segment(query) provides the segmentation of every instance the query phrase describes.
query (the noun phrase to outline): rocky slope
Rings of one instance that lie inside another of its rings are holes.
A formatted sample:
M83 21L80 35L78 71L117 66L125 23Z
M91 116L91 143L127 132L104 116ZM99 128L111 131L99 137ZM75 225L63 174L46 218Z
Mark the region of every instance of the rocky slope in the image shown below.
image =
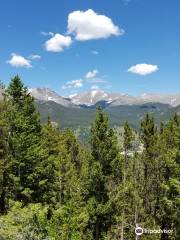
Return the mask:
M45 101L52 101L57 103L63 106L69 107L73 107L74 105L72 101L70 99L62 97L57 93L47 88L31 88L33 89L29 89L30 94L36 99L38 100Z
M159 103L168 104L174 107L180 105L180 94L154 94L144 93L138 96L132 96L127 94L117 93L109 93L102 90L93 90L77 94L72 95L67 98L62 97L57 93L47 88L32 88L34 89L29 89L30 92L36 99L46 101L52 101L62 105L62 106L73 107L80 105L81 106L87 106L87 107L95 105L98 103L103 103L105 107L106 106L132 105L139 104L150 103Z

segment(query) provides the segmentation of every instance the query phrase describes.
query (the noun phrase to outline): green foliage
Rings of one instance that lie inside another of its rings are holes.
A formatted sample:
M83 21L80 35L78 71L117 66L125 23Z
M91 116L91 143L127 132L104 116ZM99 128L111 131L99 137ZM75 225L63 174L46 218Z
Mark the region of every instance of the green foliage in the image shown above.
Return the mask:
M11 167L11 162L9 156L9 144L8 139L9 141L9 136L8 134L10 129L9 128L8 122L6 120L5 116L6 112L10 110L10 106L8 106L6 102L0 102L0 213L5 213L8 207L8 199L11 195L12 189Z
M180 117L176 114L164 127L160 137L161 141L161 156L163 160L162 170L161 191L161 196L160 200L161 208L159 212L159 222L161 222L162 227L170 228L173 229L174 236L180 236L180 229L179 231L180 220L179 215L180 217Z
M12 172L14 180L15 187L14 188L14 198L18 200L22 200L26 203L34 201L38 201L39 196L38 193L38 171L39 164L44 158L46 150L42 148L41 139L42 136L41 131L41 126L38 113L34 105L34 100L28 92L26 86L25 88L18 75L12 79L10 84L6 91L6 100L12 107L11 111L8 111L6 115L6 121L8 121L9 126L10 130L9 137L9 153L11 160L13 163L13 170Z
M121 131L116 131L110 127L108 117L101 108L97 109L95 121L91 124L89 145L78 141L72 129L60 129L55 126L49 117L46 124L41 125L39 114L36 109L34 100L29 93L19 77L15 76L11 81L3 99L0 103L0 239L7 240L94 240L138 239L134 231L135 227L140 226L147 229L168 229L173 231L171 235L163 233L142 235L142 239L152 240L169 239L175 240L180 238L180 127L180 118L177 114L165 124L161 124L159 130L152 115L147 114L141 122L140 131L135 131L126 121Z
M95 207L96 209L94 217L95 221L93 223L93 229L94 239L101 239L106 233L111 226L113 219L113 211L111 200L109 197L111 192L113 191L114 184L112 179L113 169L119 161L119 150L117 144L117 138L113 130L109 127L108 122L108 118L103 112L101 108L97 109L96 117L95 121L91 128L91 140L90 138L91 145L92 157L97 170L98 174L94 180L94 186L96 187L93 195L95 202ZM118 175L121 173L119 170Z
M47 211L47 207L43 207L42 205L38 204L31 204L26 207L22 207L22 204L19 202L9 202L12 206L9 211L7 215L0 217L0 239L5 240L16 240L23 239L21 240L30 239L38 240L41 239L45 239L47 235L47 217L46 219Z

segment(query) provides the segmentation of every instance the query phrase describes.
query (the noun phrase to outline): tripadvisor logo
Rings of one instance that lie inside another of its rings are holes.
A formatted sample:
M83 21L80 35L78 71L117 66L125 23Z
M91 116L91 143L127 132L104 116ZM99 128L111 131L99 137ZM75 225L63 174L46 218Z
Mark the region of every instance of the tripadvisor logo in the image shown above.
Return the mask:
M139 227L136 227L135 230L136 235L140 236L141 235L143 234L143 228Z
M140 227L136 227L135 230L136 235L140 236L141 235L144 233L147 234L160 234L161 233L170 234L174 231L173 230L163 229L164 230L160 229L144 229Z

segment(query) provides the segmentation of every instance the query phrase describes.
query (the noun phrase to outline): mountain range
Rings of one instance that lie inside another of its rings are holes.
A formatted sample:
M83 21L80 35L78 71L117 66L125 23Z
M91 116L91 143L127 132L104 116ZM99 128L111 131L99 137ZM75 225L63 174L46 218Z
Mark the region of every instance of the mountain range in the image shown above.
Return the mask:
M29 90L30 94L36 99L36 104L38 109L41 114L41 119L43 123L47 121L47 116L50 115L53 122L57 123L62 127L71 127L75 129L79 128L86 129L89 127L95 116L95 110L98 105L104 108L105 112L107 112L110 117L110 124L114 126L121 126L127 120L136 128L138 128L140 121L144 116L145 113L149 113L153 114L158 124L161 121L166 121L172 114L176 113L180 113L180 94L151 94L145 93L135 97L130 95L118 93L109 93L102 90L94 90L82 93L72 95L68 97L62 97L57 93L47 88L34 88Z
M98 104L103 106L101 107L110 107L124 105L136 105L148 103L157 103L168 104L171 106L175 107L179 105L180 105L180 94L154 94L144 93L138 96L132 96L127 94L117 93L109 93L102 90L93 90L77 94L70 95L69 97L63 97L61 96L57 93L47 88L32 88L34 89L29 89L30 93L33 95L35 99L43 101L52 101L66 107L92 107L97 105Z
M127 94L117 93L109 93L102 90L93 90L86 92L72 95L68 97L62 97L57 93L47 88L33 88L29 89L29 93L35 98L35 103L40 113L42 123L46 122L49 115L53 121L61 127L69 127L75 129L82 129L82 135L88 129L91 123L95 117L96 107L101 106L104 110L110 117L110 124L113 126L122 126L126 119L134 128L138 129L140 121L144 116L144 114L149 113L153 114L157 123L160 123L160 121L166 121L169 117L175 113L180 114L180 94L151 94L145 93L135 97ZM0 98L1 100L3 91L0 87Z

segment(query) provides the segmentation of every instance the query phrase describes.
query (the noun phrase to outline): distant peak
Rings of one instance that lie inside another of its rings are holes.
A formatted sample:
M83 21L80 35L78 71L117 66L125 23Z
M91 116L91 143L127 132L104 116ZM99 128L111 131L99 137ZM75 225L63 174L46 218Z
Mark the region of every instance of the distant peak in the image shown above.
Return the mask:
M143 93L139 96L146 97L147 95L147 93Z
M70 94L68 98L63 97L54 91L48 88L30 88L29 91L32 96L36 99L44 101L53 101L62 105L67 106L83 105L92 106L99 102L103 101L106 102L112 106L125 105L141 104L151 102L168 104L172 106L176 106L180 105L180 94L171 94L149 93L143 93L138 96L133 96L123 93L117 93L105 92L104 90L100 89L92 89L88 91L79 93L76 93Z
M72 98L77 96L79 94L75 93L73 94L71 94L67 97L71 99L72 99Z

